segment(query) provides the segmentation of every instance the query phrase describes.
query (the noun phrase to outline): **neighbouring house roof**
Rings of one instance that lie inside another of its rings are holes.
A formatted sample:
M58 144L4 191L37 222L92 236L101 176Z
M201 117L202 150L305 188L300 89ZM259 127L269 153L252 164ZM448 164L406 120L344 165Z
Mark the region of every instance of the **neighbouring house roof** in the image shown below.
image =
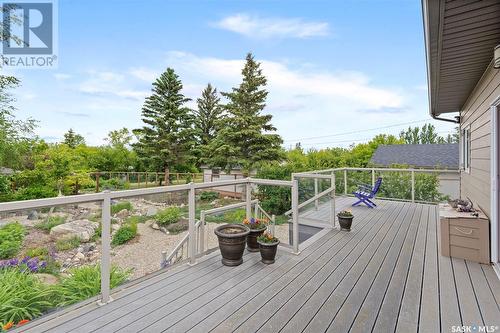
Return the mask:
M5 175L10 175L14 174L14 170L9 168L4 167L0 167L0 174Z
M459 165L459 148L458 144L403 144L399 145L379 145L371 159L371 163L378 166L390 166L396 164L402 164L418 168L433 168L458 169Z
M426 50L430 111L431 115L437 116L444 113L459 112L481 77L492 61L495 46L500 43L500 1L496 0L470 1L422 0L425 46Z

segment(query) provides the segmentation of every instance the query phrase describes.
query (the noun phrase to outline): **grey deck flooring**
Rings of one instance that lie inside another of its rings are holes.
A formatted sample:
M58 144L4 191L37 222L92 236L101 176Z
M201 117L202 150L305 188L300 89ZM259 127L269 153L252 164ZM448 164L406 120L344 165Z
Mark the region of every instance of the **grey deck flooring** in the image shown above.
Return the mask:
M25 327L24 332L272 332L451 332L452 326L473 325L487 325L500 326L500 282L490 266L440 256L438 250L437 207L429 205L384 201L380 201L377 210L359 206L353 209L355 218L351 232L332 230L311 244L297 256L281 250L274 265L262 265L258 253L246 254L242 265L231 268L222 266L218 251L204 257L195 267L181 266L173 270L154 275L115 294L113 303L100 307L90 303L39 319ZM346 207L353 199L338 198L337 211ZM320 210L313 213L323 218L328 211L328 205L323 205Z

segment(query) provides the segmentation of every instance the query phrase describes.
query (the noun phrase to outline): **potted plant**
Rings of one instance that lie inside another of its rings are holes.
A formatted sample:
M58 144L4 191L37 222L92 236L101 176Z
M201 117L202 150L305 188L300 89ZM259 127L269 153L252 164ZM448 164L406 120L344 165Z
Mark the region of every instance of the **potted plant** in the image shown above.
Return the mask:
M352 223L354 216L350 210L342 210L344 211L340 211L337 215L341 229L344 229L349 231L351 228Z
M267 227L267 221L260 219L255 218L251 217L253 218L243 220L243 224L247 226L251 230L247 237L247 250L251 252L259 252L259 245L257 242L257 238L263 234Z
M243 255L247 236L250 232L250 230L246 225L240 224L228 224L217 227L214 231L218 238L219 246L221 252L223 265L230 266L239 266L243 261Z
M275 257L277 252L277 248L280 242L279 239L274 236L270 233L266 232L258 237L257 241L259 245L260 255L261 253L262 262L266 264L271 264L275 262Z

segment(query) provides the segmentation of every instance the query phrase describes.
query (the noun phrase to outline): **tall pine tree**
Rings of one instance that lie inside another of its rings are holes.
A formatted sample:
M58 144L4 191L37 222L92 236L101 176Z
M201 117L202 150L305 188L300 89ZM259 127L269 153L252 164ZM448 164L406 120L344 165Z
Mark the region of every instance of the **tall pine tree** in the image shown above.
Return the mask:
M211 143L216 136L219 129L222 125L222 119L223 109L220 103L220 98L216 89L209 83L202 93L201 97L197 99L197 109L193 110L194 116L194 127L196 134L199 154L203 161L203 157L208 155L209 144Z
M219 131L217 136L210 146L211 155L210 164L224 168L228 170L236 166L240 166L244 172L249 172L263 162L277 160L282 157L282 139L278 134L272 133L277 130L270 122L273 116L262 113L266 105L266 100L268 93L265 89L267 82L259 63L255 61L252 53L247 53L246 62L242 72L243 79L241 84L230 92L221 94L228 99L228 104L224 106L229 116L224 121L225 126Z
M173 69L169 68L153 83L152 95L146 98L142 111L142 119L145 124L142 128L133 130L139 141L133 146L139 157L150 170L168 172L172 170L180 171L192 162L193 156L191 151L194 144L193 131L193 118L185 103L190 100L181 93L183 86L178 76Z

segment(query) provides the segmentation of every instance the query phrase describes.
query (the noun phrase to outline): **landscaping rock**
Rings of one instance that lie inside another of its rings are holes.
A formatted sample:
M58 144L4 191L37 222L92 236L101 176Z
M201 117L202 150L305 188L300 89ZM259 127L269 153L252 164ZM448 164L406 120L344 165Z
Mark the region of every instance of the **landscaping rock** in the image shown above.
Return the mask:
M78 261L84 260L85 259L85 255L83 253L79 252L75 255L74 259Z
M157 208L153 206L154 207L148 207L146 214L146 216L153 216L157 214L158 213L158 209Z
M159 225L155 222L151 224L151 227L156 230L160 230L160 229Z
M90 243L86 244L83 244L83 245L79 247L78 252L84 253L85 254L89 252L94 251L96 248L96 244L94 243Z
M41 282L46 285L54 285L58 284L59 281L57 277L53 275L44 273L38 273L34 274L36 278L38 278L40 281Z
M117 231L120 227L120 224L112 224L111 226L112 232L113 232Z
M38 218L38 212L35 210L34 210L30 212L28 216L28 220L38 220L39 216Z
M57 239L69 239L74 237L78 237L82 242L87 242L91 239L94 234L96 229L98 228L98 224L88 220L76 220L70 222L58 225L52 228L50 232L51 236Z
M129 215L129 211L126 209L122 209L122 210L115 214L115 217L122 219L124 219L128 217Z

